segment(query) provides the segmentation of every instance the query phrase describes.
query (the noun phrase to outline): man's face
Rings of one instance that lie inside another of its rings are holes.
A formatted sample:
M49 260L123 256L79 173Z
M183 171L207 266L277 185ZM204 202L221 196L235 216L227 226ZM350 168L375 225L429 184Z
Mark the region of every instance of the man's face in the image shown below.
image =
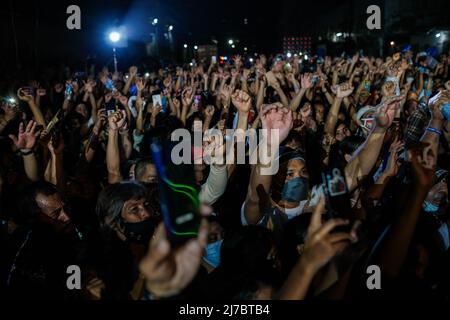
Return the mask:
M64 207L64 203L59 193L57 193L48 196L43 194L38 194L36 197L36 202L41 211L41 216L39 217L41 221L52 226L56 232L61 233L65 233L71 230L72 225L70 216L66 211Z
M306 167L305 163L301 160L295 159L297 160L290 160L288 164L287 171L286 179L285 182L286 182L292 179L302 177L308 179L309 179L309 174Z
M147 164L143 173L139 178L138 176L138 181L144 183L156 183L157 181L157 173L156 168L154 164Z

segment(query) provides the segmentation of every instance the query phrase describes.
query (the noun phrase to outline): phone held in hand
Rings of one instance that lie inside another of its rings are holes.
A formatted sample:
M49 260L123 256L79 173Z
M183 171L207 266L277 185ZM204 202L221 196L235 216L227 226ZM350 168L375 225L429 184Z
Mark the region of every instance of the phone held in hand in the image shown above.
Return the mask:
M105 103L105 109L108 117L112 116L116 111L116 107L115 102L112 98L109 102Z
M158 106L162 107L163 106L162 101L162 99L160 94L156 95L152 95L152 99L153 107L156 108Z
M216 64L217 62L217 56L212 56L211 58L211 62L212 64Z
M66 83L65 90L65 95L66 99L71 99L73 93L73 89L71 84L70 83Z
M324 171L322 174L322 178L324 186L324 192L326 200L326 207L329 218L343 218L352 221L352 211L348 187L345 179L344 170L336 166ZM339 229L341 231L348 232L351 227L351 222L349 225Z
M169 240L173 246L178 246L197 236L200 224L199 203L198 193L192 164L174 164L171 158L171 155L174 143L170 141L166 141L162 142L155 138L151 146L152 152L158 174L161 209L164 223Z

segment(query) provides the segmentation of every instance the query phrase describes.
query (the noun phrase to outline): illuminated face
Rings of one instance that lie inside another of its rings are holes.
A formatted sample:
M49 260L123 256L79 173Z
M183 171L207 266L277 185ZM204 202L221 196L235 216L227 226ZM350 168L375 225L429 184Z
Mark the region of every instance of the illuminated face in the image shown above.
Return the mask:
M141 176L137 177L137 179L139 182L146 183L153 183L157 182L157 172L156 168L154 164L147 164L145 167L145 169Z
M38 206L41 214L38 219L43 222L52 226L56 232L61 233L65 233L71 230L71 219L69 215L64 208L65 204L62 199L60 195L56 193L52 195L46 195L39 193L35 199Z
M337 141L341 141L343 140L347 137L351 136L351 133L347 126L344 124L340 124L337 129L336 131L336 135L335 137Z
M296 159L294 160L290 160L288 164L286 178L285 182L286 182L292 179L302 177L308 179L309 179L309 174L307 170L307 168L305 164L302 160Z
M149 201L145 199L130 199L125 202L122 211L121 216L125 222L134 223L141 222L147 220L151 217L151 209Z

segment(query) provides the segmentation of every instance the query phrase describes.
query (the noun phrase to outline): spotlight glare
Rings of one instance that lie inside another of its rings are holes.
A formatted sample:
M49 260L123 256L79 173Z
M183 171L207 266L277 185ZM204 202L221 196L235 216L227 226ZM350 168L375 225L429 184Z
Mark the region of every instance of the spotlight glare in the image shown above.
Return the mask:
M392 40L390 43L391 46L394 46L395 44L394 40L393 42Z
M186 44L184 44L184 48L187 48L189 46Z
M114 31L110 33L109 36L110 41L116 43L114 42L118 42L120 39L121 38L120 33L119 33L115 31Z
M289 52L286 54L287 58L291 58L292 54Z
M231 38L229 41L228 39L228 44L231 45L233 44L233 40Z
M249 58L249 62L253 62L253 58Z
M234 44L230 47L235 48L235 45Z
M172 31L173 30L173 26L171 24L168 28L169 31Z
M198 48L198 46L196 44L194 47L194 50L197 50Z
M152 25L156 25L158 22L158 18L154 18L152 23L154 24Z
M441 37L441 33L436 33L435 37L437 38Z
M343 34L340 32L336 34L337 37L341 37Z

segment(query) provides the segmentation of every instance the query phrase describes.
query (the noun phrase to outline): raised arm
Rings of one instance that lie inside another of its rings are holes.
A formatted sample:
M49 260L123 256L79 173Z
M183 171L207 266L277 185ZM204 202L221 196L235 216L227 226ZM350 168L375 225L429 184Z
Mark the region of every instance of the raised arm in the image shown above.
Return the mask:
M280 103L271 104L263 106L261 118L263 129L268 129L268 136L267 141L263 141L260 143L266 143L268 152L272 149L277 149L282 141L286 138L293 126L292 111ZM259 161L252 168L246 199L244 205L244 213L246 220L249 224L255 224L259 222L262 216L262 213L259 206L260 199L257 190L260 185L268 195L269 194L272 176L267 174L263 174L262 170L267 169L274 164L276 154L271 153L267 155L270 160L269 164L264 164ZM279 140L277 145L272 145L271 134L275 134L271 130L276 130L279 135Z
M336 87L336 96L334 100L333 104L328 113L325 124L324 132L330 135L334 135L334 131L338 118L339 110L341 105L344 98L348 96L352 93L354 88L348 83L344 83Z
M13 135L9 135L9 137L14 143L17 149L19 149L22 155L23 159L25 172L28 178L32 181L39 181L39 176L38 167L36 159L34 152L34 148L41 132L37 131L36 133L36 127L37 123L33 120L29 121L25 130L23 123L20 123L19 128L19 132L17 137Z
M108 182L111 184L119 182L123 179L120 172L120 164L119 141L119 130L125 125L126 119L126 115L124 110L117 112L113 115L109 117L108 122L109 120L108 140L106 154L106 161L108 173Z
M355 152L352 158L345 168L345 174L349 192L353 191L361 180L369 174L375 164L384 141L384 138L386 131L392 124L396 110L400 107L400 101L404 98L401 96L396 96L385 101L385 102L378 106L376 114L375 113L376 124L374 128L368 136L366 140Z
M301 88L297 95L296 96L291 102L289 106L290 110L295 111L297 110L300 104L303 97L308 89L312 88L313 85L311 79L312 78L311 74L307 73L308 74L301 75Z
M44 117L39 107L35 104L33 96L22 88L21 88L17 91L17 95L20 100L27 102L28 105L33 114L35 121L40 125L44 127L46 126Z

